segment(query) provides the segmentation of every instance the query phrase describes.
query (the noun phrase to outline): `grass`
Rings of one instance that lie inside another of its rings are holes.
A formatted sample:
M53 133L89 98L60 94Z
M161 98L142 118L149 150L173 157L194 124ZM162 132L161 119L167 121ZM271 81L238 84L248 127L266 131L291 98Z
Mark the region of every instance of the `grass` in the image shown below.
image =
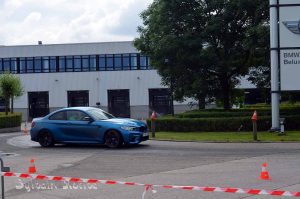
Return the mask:
M252 132L156 132L156 136L155 139L158 140L166 140L187 141L206 141L229 142L253 142L253 136ZM287 130L286 135L280 136L276 133L264 132L258 132L257 136L259 141L268 142L275 142L296 141L300 141L300 131L288 131ZM150 134L151 136L151 131Z

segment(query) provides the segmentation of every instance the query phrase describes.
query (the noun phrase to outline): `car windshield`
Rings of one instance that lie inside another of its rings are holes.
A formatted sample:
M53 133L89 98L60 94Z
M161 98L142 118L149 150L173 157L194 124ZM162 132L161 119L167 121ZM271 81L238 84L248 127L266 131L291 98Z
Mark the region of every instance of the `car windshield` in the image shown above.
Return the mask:
M86 111L93 117L95 118L93 119L100 120L104 120L108 119L115 118L114 116L110 114L99 109L93 109Z

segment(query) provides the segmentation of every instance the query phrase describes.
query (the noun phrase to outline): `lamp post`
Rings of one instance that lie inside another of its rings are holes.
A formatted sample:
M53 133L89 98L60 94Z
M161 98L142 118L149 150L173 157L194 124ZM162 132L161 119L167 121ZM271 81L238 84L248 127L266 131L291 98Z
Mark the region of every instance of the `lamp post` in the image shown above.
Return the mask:
M170 90L171 96L170 94L171 100L170 104L171 108L171 115L174 116L174 104L173 89L174 91L173 82L173 75L171 71L170 76ZM165 59L165 62L166 66L169 66L169 59Z

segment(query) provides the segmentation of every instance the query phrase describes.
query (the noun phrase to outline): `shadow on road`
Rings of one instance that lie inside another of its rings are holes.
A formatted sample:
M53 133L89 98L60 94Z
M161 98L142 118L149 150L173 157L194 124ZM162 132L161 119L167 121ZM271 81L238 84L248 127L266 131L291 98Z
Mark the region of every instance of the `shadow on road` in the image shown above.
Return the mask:
M35 146L31 148L43 150L61 149L81 149L79 150L86 149L95 149L112 150L127 150L144 149L149 147L151 146L147 144L129 145L125 145L119 148L108 148L107 146L98 144L77 144L71 143L73 144L56 144L56 145L52 147L44 148L40 146Z

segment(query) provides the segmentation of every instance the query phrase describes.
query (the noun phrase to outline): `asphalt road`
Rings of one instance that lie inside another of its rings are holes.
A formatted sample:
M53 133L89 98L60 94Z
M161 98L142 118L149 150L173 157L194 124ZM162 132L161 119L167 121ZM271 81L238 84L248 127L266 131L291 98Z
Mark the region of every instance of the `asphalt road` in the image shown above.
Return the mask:
M30 142L28 136L20 136L21 134L0 135L0 152L12 154L4 157L5 163L13 172L27 172L31 157L35 159L37 172L49 175L59 175L73 177L105 179L155 184L195 185L200 186L232 187L266 189L281 189L289 191L300 191L300 143L206 143L184 142L148 141L137 146L112 150L103 146L79 145L60 145L53 148L41 148L37 144ZM57 189L43 190L20 188L23 182L15 178L6 178L6 195L8 199L47 198L59 199L76 198L126 198L130 199L137 198L142 198L144 187L131 187L119 185L98 185L92 190L80 190L69 185L64 190L65 184L56 184ZM187 198L191 199L198 198L210 198L214 199L225 198L274 198L274 196L253 196L242 194L216 193L208 193L197 191L169 190L160 189L154 194L148 191L145 198ZM267 162L270 175L272 179L268 181L259 180L262 162Z

